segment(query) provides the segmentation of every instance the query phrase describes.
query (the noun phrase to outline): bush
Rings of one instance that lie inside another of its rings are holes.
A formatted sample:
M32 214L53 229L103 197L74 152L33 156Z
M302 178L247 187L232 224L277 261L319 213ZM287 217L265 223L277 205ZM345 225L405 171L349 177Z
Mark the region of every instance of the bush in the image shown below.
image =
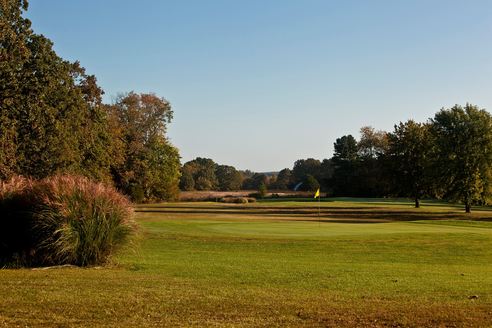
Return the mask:
M248 203L248 198L242 197L224 197L220 199L220 202L225 203L229 203L244 204Z
M265 184L265 183L262 182L259 187L258 192L260 198L265 198L265 197L267 193L267 188Z
M16 176L12 178L7 182L0 182L0 265L5 264L9 264L14 265L25 262L25 258L30 252L31 247L34 243L34 236L31 230L32 218L31 198L29 194L25 192L32 187L32 181L21 177Z
M136 203L141 203L145 200L145 196L143 188L139 185L134 184L130 186L128 192L129 197Z
M231 203L240 204L255 203L256 201L256 199L251 197L224 197L219 200L219 201L223 203Z
M83 266L102 264L108 260L113 251L125 243L135 231L136 227L132 217L132 210L129 201L114 189L78 176L57 176L37 181L16 177L7 182L0 184L0 260L3 264L32 266L37 265L48 265L71 264Z

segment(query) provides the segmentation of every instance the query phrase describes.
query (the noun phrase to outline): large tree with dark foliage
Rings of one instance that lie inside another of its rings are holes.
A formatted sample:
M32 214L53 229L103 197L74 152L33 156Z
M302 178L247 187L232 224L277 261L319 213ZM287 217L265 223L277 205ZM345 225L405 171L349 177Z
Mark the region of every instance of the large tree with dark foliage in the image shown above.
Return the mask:
M196 159L187 162L183 165L182 172L182 176L180 184L182 190L197 190L201 191L206 190L214 190L218 188L219 184L216 173L216 169L217 165L212 159L206 158L197 157Z
M385 131L377 131L370 127L366 126L361 129L361 136L359 142L351 135L343 136L337 139L334 145L334 154L327 168L331 169L331 173L325 179L328 183L329 188L325 189L331 190L334 195L339 196L374 197L385 196L389 189L389 183L382 166L382 156L386 150L387 146L387 136Z
M293 179L292 172L290 169L286 168L281 170L278 174L274 185L270 187L273 189L284 190L285 190L289 189L292 185L293 183Z
M267 186L269 181L268 176L262 173L254 173L251 177L247 178L243 181L242 189L247 190L258 190L262 184L266 186Z
M391 176L392 185L395 192L399 195L412 197L415 201L415 208L420 207L420 200L425 194L430 192L432 180L430 176L431 153L433 149L433 144L430 133L430 126L427 124L417 123L410 119L409 121L395 125L393 132L388 134L388 147L385 156L385 161L388 172Z
M22 17L28 6L27 0L0 0L0 180L16 174L39 178L62 172L81 174L108 183L112 183L138 201L177 198L179 170L179 152L166 139L166 127L172 119L172 109L167 101L152 94L140 94L130 93L119 97L114 105L102 105L102 91L93 75L88 75L83 67L77 62L69 62L59 57L53 49L53 43L47 38L32 31L30 21Z
M330 182L332 186L334 194L338 196L355 196L357 192L355 187L356 183L356 172L359 160L358 153L358 148L356 139L351 135L347 135L336 139L334 146L334 153L332 160L334 167L333 177Z
M242 183L243 179L241 173L232 166L224 165L217 165L215 171L217 179L218 185L218 189L222 191L227 191L240 190Z
M321 175L321 163L318 159L309 158L307 159L301 159L296 161L293 168L292 172L295 182L296 183L301 182L305 180L307 175L310 175L316 178Z
M444 198L462 202L465 206L465 212L470 213L472 204L481 204L489 202L492 191L492 117L488 112L473 105L467 103L464 107L457 105L449 109L441 109L431 120L431 132L435 142L436 150L434 154L434 178L439 181L439 190Z
M389 184L388 177L384 169L383 158L388 146L388 137L386 131L376 130L369 126L365 126L360 129L360 137L357 146L359 159L356 166L355 195L367 197L379 197L387 195L389 191Z
M1 0L0 6L0 178L4 178L17 174L41 178L60 171L79 173L101 180L109 180L109 165L110 161L107 150L111 141L105 129L105 114L100 105L102 90L97 86L95 77L88 75L78 62L73 63L63 60L52 50L53 44L49 39L32 31L30 21L22 17L23 11L27 10L27 1Z
M302 180L303 184L302 184L300 189L304 191L315 191L320 188L320 184L319 183L315 177L309 174L306 174Z
M173 112L168 101L153 94L138 94L131 92L118 98L115 104L108 108L113 118L117 123L118 131L114 132L113 137L123 140L122 146L123 157L120 163L115 163L112 167L112 171L117 187L129 194L137 201L154 200L169 200L176 199L179 191L178 186L180 171L179 152L169 142L166 137L166 129L172 118Z

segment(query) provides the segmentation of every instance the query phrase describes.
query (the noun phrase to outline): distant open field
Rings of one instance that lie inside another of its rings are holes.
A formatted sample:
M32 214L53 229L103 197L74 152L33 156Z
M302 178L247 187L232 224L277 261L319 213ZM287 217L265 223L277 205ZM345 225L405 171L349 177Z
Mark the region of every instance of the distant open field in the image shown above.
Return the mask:
M252 194L255 194L259 191L255 190L242 190L240 191L184 191L180 193L179 200L182 201L215 201L220 199L224 197L247 197ZM272 190L267 193L267 195L277 194L283 197L304 197L308 198L313 196L313 192L300 191L278 190Z
M309 199L295 199L261 202L242 205L200 202L141 205L136 208L141 234L133 248L119 253L111 267L86 269L74 268L39 270L0 270L0 326L27 327L62 326L146 326L303 327L467 327L492 326L492 208L475 208L471 216L464 215L462 207L434 202L423 202L420 209L412 209L412 202L404 200L369 199L330 199L322 202L318 217L318 203Z

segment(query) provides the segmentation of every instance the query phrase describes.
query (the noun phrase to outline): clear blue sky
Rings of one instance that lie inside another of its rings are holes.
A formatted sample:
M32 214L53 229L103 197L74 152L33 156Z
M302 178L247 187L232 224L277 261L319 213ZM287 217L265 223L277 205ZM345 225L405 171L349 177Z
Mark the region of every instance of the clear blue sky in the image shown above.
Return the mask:
M78 59L90 74L95 74L106 93L106 101L110 103L119 92L153 92L170 100L176 116L169 129L170 140L179 148L184 162L198 156L211 158L220 163L257 171L268 171L291 167L296 159L312 157L321 159L331 157L335 139L345 134L357 136L360 126L370 125L378 129L391 130L395 123L409 119L424 121L442 107L470 102L492 110L492 1L414 0L410 1L248 0L152 0L127 1L123 0L31 0L27 16L32 20L35 32L44 34L52 40L59 55L70 60Z

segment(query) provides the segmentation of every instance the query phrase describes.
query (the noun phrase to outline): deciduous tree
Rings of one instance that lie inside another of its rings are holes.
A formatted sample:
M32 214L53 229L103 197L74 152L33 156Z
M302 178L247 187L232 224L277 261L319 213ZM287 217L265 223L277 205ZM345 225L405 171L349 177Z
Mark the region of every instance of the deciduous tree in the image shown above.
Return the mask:
M217 179L218 185L218 189L222 191L226 191L239 190L241 187L243 179L241 173L232 166L224 165L217 165L215 171Z
M357 144L358 154L363 158L377 158L384 154L387 148L388 144L387 132L379 130L375 130L372 126L365 126L360 129L360 138Z
M78 62L72 63L60 58L53 49L53 43L47 38L32 31L30 20L21 17L28 6L27 1L19 0L0 0L0 178L5 178L15 173L40 178L62 171L83 174L101 180L109 180L108 136L105 131L106 117L100 107L100 102L102 91L97 85L95 77L87 75Z
M166 127L171 121L173 112L168 101L153 94L137 94L132 92L125 95L121 95L113 106L108 107L110 114L116 122L115 138L122 138L124 155L121 164L116 163L112 167L112 172L117 186L136 199L143 193L143 200L165 199L166 200L175 199L179 190L178 186L180 173L179 155L177 149L170 144L166 137Z
M357 196L357 190L356 186L358 182L356 180L356 174L358 166L359 157L358 156L358 148L356 139L351 135L347 135L336 139L334 146L334 153L332 160L334 167L333 176L329 183L332 185L334 194L338 196Z
M432 180L430 176L431 152L433 148L433 143L429 131L431 127L427 124L417 123L410 119L409 121L395 125L393 132L388 134L388 148L385 157L385 162L393 179L393 185L397 192L401 195L413 197L416 208L420 207L420 200L424 195L430 191L430 185Z
M488 112L473 105L467 103L464 107L457 105L449 109L441 109L431 120L431 132L435 141L436 149L434 156L435 177L439 182L444 197L464 203L466 212L470 213L472 204L489 202L491 192L492 146L492 117Z
M274 188L276 189L283 190L287 190L292 185L293 181L292 171L290 169L286 168L284 169L283 169L278 173Z
M318 159L309 158L307 159L301 159L296 161L293 168L292 172L293 178L294 176L295 183L301 182L305 179L306 175L310 175L317 178L321 175L321 163Z

